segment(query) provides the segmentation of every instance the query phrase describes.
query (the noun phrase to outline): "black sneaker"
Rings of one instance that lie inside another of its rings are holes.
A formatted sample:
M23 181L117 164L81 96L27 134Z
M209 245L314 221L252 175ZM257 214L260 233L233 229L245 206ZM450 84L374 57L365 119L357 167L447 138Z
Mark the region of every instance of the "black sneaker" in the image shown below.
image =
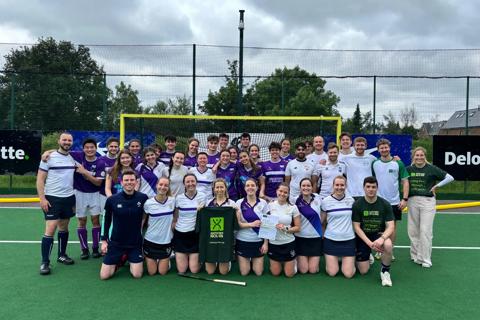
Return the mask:
M58 257L57 262L67 265L71 265L74 264L74 260L69 257L69 256L65 254L66 255L60 256Z
M99 252L98 248L93 248L92 251L92 257L95 258L99 258L101 257L101 253Z
M89 259L90 254L88 249L82 249L82 254L80 256L81 259L84 260Z
M46 275L50 274L51 271L49 263L42 263L40 267L40 274L42 275Z

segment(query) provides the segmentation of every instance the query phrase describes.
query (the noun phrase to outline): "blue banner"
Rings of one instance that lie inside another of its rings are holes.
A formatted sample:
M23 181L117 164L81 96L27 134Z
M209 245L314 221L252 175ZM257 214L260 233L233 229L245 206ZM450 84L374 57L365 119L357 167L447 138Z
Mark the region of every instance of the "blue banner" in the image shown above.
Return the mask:
M411 153L413 140L411 135L403 135L381 134L353 134L352 137L352 143L355 138L359 136L364 137L367 141L367 148L366 153L370 153L376 157L380 157L376 147L376 143L379 139L383 138L388 139L391 143L391 156L398 156L406 166L410 165L411 161ZM333 135L324 136L325 140L325 145L327 146L329 142L336 142L336 137Z
M107 140L112 137L119 138L119 131L69 131L73 136L73 144L72 151L82 151L82 143L84 139L89 138L94 138L97 142L97 153L101 156L105 155L107 151L106 144ZM127 142L132 139L139 139L143 148L147 146L155 141L155 134L148 132L142 135L138 133L126 132L125 139L126 143Z

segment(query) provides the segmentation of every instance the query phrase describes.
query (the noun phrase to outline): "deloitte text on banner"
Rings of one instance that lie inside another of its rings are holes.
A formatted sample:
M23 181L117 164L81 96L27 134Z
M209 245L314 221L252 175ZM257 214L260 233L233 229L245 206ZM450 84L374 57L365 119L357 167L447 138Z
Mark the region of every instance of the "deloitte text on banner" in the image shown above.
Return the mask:
M42 136L40 131L5 130L0 130L0 174L6 174L6 173L22 175L28 173L36 173L37 171L40 160L41 144L41 138Z
M480 181L480 145L478 142L478 136L433 136L433 160L434 164L451 174L456 180L467 180Z

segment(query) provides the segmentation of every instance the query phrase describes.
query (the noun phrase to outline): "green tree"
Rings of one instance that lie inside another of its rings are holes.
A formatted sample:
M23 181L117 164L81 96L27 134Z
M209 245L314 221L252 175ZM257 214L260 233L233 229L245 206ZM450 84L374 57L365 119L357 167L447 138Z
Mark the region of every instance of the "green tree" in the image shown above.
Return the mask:
M352 117L345 120L342 126L343 130L352 133L361 133L363 128L364 122L363 117L361 113L359 104L357 102L357 104L356 108Z
M120 124L119 122L121 113L127 113L136 114L143 113L143 109L140 105L140 100L138 97L138 91L133 89L130 84L126 85L122 80L118 85L115 86L115 92L113 96L109 100L107 115L107 123L110 130L118 130ZM129 121L130 124L133 124L137 121Z
M66 129L97 129L101 126L103 106L110 91L104 87L103 78L104 71L91 56L88 48L82 45L76 46L67 41L57 41L52 38L40 38L34 46L26 46L10 51L5 57L4 72L0 77L0 111L9 119L12 115L10 111L11 93L14 92L14 111L15 128L30 129L57 130ZM5 121L0 125L5 126Z
M169 98L166 102L164 101L159 101L154 105L146 109L144 113L155 114L165 114L184 115L188 115L192 114L192 107L191 100L184 95L182 96L178 96L173 99Z
M249 110L255 111L255 115L277 115L300 116L330 116L339 114L336 107L340 100L333 92L324 88L326 81L318 77L315 73L310 73L297 66L291 69L285 67L282 69L276 69L271 75L264 79L257 79L254 83L247 91L245 99L245 103L249 106Z

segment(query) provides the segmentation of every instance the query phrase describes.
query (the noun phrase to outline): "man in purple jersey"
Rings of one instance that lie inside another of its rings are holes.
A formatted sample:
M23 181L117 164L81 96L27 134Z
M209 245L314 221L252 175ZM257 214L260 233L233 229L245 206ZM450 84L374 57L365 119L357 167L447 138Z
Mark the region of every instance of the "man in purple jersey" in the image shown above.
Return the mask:
M170 160L175 152L177 140L175 136L171 135L167 135L164 140L165 142L165 147L166 147L165 151L161 152L159 159L159 161L166 165L167 166L169 166L170 162Z
M207 166L208 168L212 168L220 159L220 154L217 150L219 142L219 137L215 135L209 135L207 138L207 152L208 162Z
M280 157L281 145L276 142L272 142L269 146L269 150L271 157L271 161L266 161L262 163L262 170L265 177L265 182L261 188L260 193L260 197L268 201L273 201L276 197L276 191L279 185L284 181L285 175L285 169L289 161L284 160Z
M229 137L228 134L224 133L220 133L219 136L219 147L218 145L219 152L220 152L227 149L229 141Z
M90 254L88 246L88 240L86 224L87 224L87 217L91 215L92 227L92 237L93 241L92 248L92 255L95 259L100 257L99 246L100 235L101 229L99 217L102 210L100 202L100 187L102 183L102 175L104 172L104 162L96 157L97 147L97 141L91 138L87 138L82 142L83 151L74 151L70 153L74 160L79 164L74 175L74 186L76 203L75 206L76 216L78 220L77 232L82 252L80 258L84 260L89 258Z
M251 137L249 133L245 132L240 136L240 145L239 147L240 151L248 151L249 148L251 143Z
M106 199L105 188L105 179L108 171L114 166L119 150L119 139L114 137L110 137L106 142L107 150L107 154L99 158L102 163L103 171L101 175L102 183L100 190L100 201L101 213L103 213L105 203Z
M128 144L128 148L133 157L135 166L142 162L141 151L141 142L140 140L135 138L136 139L131 139Z

